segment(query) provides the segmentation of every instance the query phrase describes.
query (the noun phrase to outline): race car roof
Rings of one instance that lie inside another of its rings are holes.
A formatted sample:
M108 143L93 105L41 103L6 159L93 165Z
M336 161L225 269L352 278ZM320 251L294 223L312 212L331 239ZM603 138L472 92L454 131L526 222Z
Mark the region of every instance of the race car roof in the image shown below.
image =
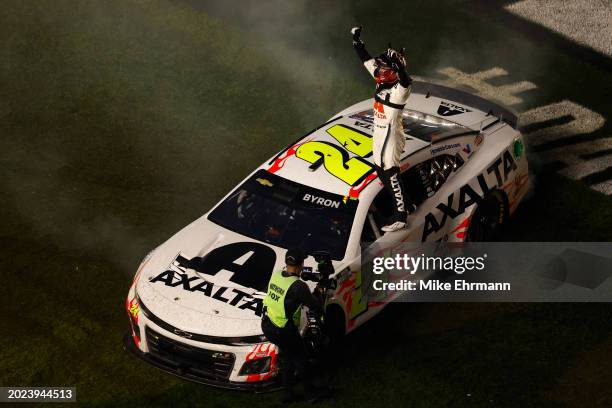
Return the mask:
M290 145L261 167L284 178L315 188L340 195L344 197L356 199L361 191L377 178L371 152L371 145L373 122L373 98L356 104L339 113L336 117L325 123ZM406 143L402 159L417 151L447 138L476 133L484 126L502 120L514 127L516 123L516 117L503 108L478 97L459 91L437 85L414 81L412 93L403 112L403 121ZM455 99L443 99L448 95Z

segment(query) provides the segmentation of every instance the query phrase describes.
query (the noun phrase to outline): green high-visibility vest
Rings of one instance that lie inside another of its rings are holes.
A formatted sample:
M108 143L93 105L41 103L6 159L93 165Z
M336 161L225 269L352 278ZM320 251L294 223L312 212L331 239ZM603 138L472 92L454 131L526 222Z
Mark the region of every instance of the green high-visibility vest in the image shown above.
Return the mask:
M298 277L293 275L289 276L283 276L282 271L278 271L273 273L269 283L266 297L264 300L264 304L267 309L267 316L277 327L282 328L286 325L289 319L286 315L285 308L285 297L291 285L298 280ZM299 327L302 306L300 305L296 310L292 318L295 326Z

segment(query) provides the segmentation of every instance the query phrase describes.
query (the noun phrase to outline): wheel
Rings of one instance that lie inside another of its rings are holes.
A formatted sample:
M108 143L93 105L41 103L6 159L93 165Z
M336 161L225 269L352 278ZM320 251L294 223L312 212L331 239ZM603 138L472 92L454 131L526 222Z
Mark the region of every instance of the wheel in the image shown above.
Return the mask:
M473 214L466 237L466 241L471 241L484 242L491 241L495 234L506 219L506 213L507 213L505 196L499 191L493 191L488 193L486 197L480 202Z
M326 310L325 317L325 331L327 335L330 339L332 346L338 345L343 339L345 334L345 320L344 313L340 307L332 305Z

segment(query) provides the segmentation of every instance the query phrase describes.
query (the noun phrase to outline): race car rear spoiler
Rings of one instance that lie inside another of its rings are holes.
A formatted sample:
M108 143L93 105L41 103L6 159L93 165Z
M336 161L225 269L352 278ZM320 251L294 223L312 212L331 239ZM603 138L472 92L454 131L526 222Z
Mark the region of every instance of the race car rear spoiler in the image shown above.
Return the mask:
M506 108L487 100L469 93L437 84L419 81L412 81L412 93L427 95L427 97L432 96L457 102L477 109L499 118L504 122L508 124L516 130L518 121L516 115Z

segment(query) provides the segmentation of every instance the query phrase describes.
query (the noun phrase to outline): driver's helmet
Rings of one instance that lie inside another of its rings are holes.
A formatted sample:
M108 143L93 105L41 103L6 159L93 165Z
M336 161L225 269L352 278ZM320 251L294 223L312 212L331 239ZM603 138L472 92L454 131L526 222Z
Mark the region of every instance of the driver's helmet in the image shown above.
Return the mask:
M374 59L377 67L374 73L376 84L395 84L399 79L397 73L392 68L391 64L393 59L397 59L404 67L406 64L403 52L399 52L389 47L387 50Z

